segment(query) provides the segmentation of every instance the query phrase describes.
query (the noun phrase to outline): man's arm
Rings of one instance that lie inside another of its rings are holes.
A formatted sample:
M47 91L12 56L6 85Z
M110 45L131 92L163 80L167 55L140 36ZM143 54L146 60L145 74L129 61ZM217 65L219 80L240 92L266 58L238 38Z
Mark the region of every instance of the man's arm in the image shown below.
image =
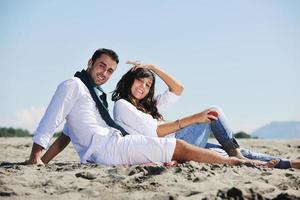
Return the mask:
M42 150L48 148L52 137L56 128L64 121L66 117L71 111L74 105L80 96L79 83L74 79L70 79L61 83L57 88L44 115L41 120L34 134L33 139L34 144L33 145L29 161L26 162L29 164L43 164L43 161L41 159ZM45 161L49 161L56 155L61 151L55 147L49 152L45 158Z
M46 153L45 153L41 159L44 164L46 164L50 161L64 149L70 142L70 138L63 133L62 133L49 148Z

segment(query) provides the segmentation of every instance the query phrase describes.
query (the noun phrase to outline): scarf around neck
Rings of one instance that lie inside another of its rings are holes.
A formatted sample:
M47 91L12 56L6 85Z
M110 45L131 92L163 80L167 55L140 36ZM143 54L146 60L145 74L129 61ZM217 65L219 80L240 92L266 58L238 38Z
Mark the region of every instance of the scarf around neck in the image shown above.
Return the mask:
M81 72L77 71L74 76L78 78L85 84L89 91L92 97L95 102L99 112L104 121L111 127L112 127L120 131L122 136L125 136L129 134L121 127L122 126L117 125L113 119L111 117L107 109L101 102L96 94L96 93L94 90L95 85L94 84L86 70L82 70Z

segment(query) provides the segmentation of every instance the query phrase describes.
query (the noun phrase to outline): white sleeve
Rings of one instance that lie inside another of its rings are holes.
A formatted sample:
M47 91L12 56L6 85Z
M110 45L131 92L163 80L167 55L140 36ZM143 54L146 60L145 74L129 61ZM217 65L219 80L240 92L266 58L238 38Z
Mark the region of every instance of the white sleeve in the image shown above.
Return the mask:
M115 121L121 126L130 134L139 134L152 137L157 137L157 133L156 131L158 123L156 119L152 118L152 116L148 114L142 112L137 109L137 108L127 101L123 99L119 99L121 100L116 101L114 106L114 110L113 112Z
M62 129L63 134L69 137L70 137L70 131L68 123L67 122L64 124L63 131Z
M164 93L160 94L156 97L157 103L157 108L159 112L160 112L168 107L172 105L176 102L177 102L180 97L180 96L177 95L167 89Z
M36 130L34 134L33 141L34 143L38 144L44 148L48 148L52 137L56 128L65 120L65 118L70 112L79 95L79 86L77 82L73 79L68 80L63 82L58 86L54 95L51 100L49 105Z

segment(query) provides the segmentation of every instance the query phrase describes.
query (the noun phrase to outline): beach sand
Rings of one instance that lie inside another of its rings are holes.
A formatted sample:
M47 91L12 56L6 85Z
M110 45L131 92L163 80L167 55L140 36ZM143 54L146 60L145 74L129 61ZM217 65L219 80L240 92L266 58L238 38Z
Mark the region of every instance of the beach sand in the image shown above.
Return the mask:
M45 166L26 166L21 164L30 154L32 143L31 138L0 138L0 199L69 199L164 199L168 200L177 199L295 199L300 199L300 170L290 169L285 170L273 169L251 166L232 166L209 164L201 164L194 162L188 162L174 166L151 165L133 166L119 166L109 167L93 164L80 164L79 159L72 145L68 146L58 157ZM242 147L287 158L300 159L300 140L272 140L250 139L240 139L239 141Z

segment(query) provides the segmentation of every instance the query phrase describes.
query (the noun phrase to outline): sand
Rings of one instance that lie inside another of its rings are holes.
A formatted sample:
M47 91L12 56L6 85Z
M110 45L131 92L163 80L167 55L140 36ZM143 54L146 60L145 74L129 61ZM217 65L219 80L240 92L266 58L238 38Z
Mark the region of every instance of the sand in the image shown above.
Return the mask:
M68 146L58 157L45 166L27 166L20 163L28 158L32 146L31 138L0 138L0 199L61 199L157 199L235 199L300 199L300 170L290 169L285 170L273 169L251 166L233 166L209 164L204 164L193 162L188 162L174 166L151 165L121 166L108 167L94 164L80 164L79 159L72 145ZM239 139L241 146L258 151L295 159L300 157L300 140L283 140Z

